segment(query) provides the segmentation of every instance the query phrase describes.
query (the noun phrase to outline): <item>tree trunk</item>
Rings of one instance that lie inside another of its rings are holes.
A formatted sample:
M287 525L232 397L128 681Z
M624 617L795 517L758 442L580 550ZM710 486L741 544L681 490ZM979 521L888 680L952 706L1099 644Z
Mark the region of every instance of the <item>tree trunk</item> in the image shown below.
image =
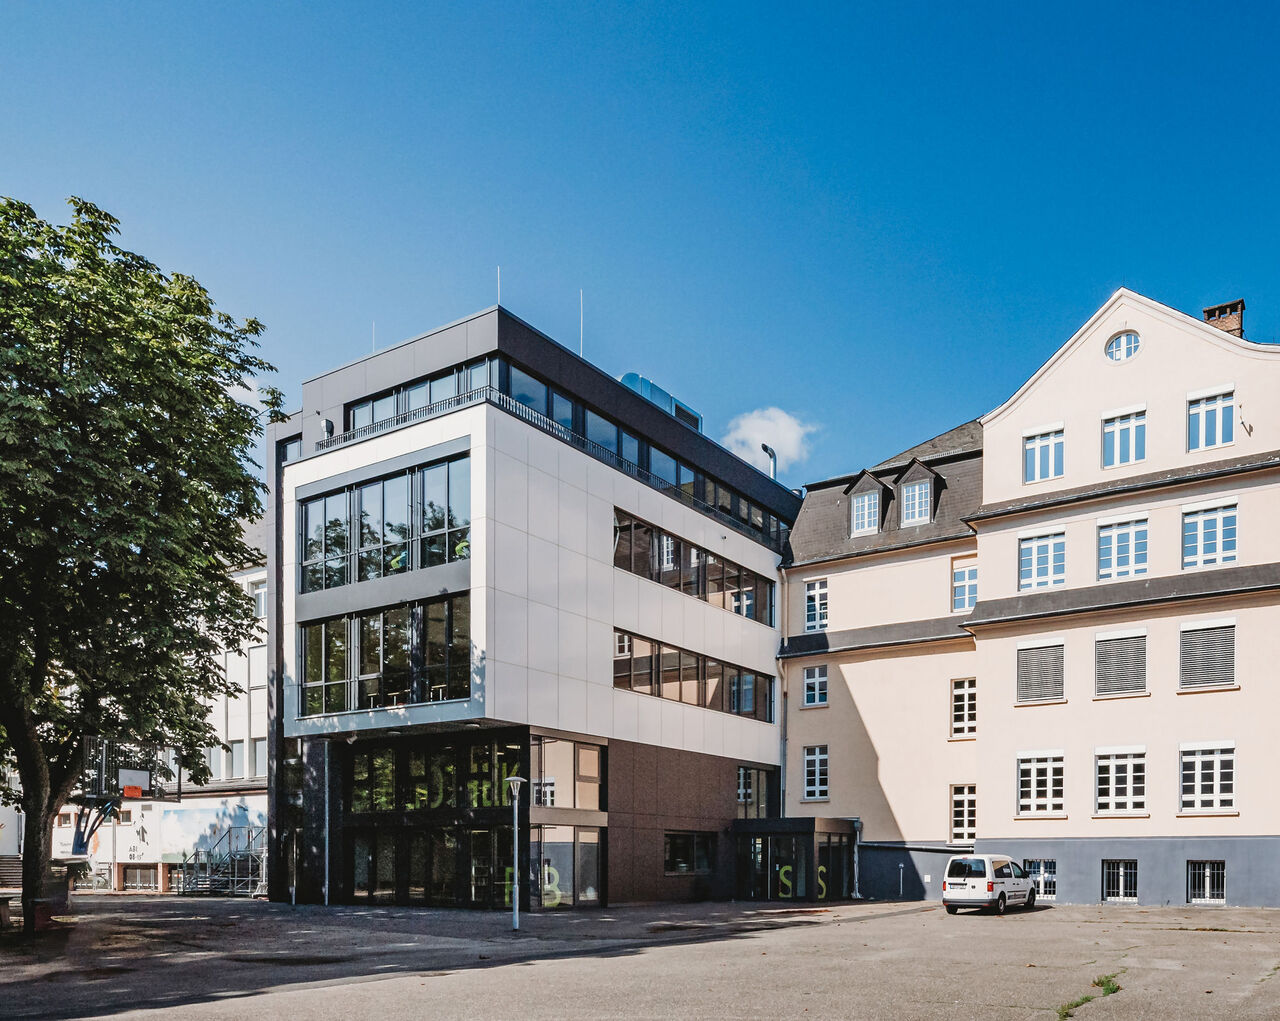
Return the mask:
M23 928L24 936L29 937L35 933L36 913L36 902L44 896L45 880L51 858L53 809L49 808L48 791L32 791L24 787L23 796L24 822L24 837L22 863L22 892Z

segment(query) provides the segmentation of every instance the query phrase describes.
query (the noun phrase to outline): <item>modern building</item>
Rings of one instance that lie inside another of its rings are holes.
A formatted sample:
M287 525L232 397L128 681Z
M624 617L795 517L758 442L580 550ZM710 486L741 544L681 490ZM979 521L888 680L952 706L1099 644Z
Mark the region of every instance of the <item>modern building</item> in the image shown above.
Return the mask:
M1005 403L986 415L860 474L811 486L791 536L783 603L789 775L786 812L860 816L864 829L862 893L940 897L944 855L958 849L1012 852L1037 879L1041 899L1077 902L1280 904L1280 883L1271 867L1280 848L1280 805L1268 784L1280 771L1280 749L1269 726L1280 711L1280 542L1272 528L1280 500L1280 348L1243 339L1243 300L1207 309L1201 321L1122 288Z
M644 378L614 379L503 309L493 308L303 382L301 409L270 433L276 461L268 520L268 666L271 684L271 896L280 900L506 907L518 874L524 904L542 908L731 896L740 870L747 895L769 895L750 865L781 802L776 569L800 498L701 434L698 414ZM812 824L787 845L805 861L790 863L785 889L830 840ZM513 831L512 777L524 778ZM789 868L765 854L758 868Z

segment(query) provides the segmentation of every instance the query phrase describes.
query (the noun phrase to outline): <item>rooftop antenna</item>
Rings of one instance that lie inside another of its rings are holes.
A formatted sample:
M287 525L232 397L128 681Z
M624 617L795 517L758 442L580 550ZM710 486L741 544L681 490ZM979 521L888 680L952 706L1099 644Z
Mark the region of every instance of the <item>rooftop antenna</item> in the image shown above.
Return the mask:
M580 288L580 349L579 353L581 359L583 356L583 290Z
M376 320L372 321L371 336L371 351L376 353Z
M501 305L501 269L499 264L497 267L497 304Z

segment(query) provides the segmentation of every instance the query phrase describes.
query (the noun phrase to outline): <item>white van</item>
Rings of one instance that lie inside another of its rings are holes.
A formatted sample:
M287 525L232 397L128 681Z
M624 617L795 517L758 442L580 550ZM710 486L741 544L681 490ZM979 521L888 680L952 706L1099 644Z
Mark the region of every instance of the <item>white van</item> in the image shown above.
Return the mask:
M955 914L960 907L994 910L996 914L1003 915L1007 907L1021 905L1029 909L1034 905L1036 895L1034 881L1020 865L1008 856L987 854L970 854L951 857L946 868L943 885L943 904L949 914Z

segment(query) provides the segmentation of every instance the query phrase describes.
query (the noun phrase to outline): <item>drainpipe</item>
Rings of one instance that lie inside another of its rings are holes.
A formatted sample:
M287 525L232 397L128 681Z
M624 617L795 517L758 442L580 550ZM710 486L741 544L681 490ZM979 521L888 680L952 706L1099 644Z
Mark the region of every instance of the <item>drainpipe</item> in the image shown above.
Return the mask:
M780 799L780 817L786 817L786 797L788 730L789 720L786 669L786 660L777 659L779 679L781 723L780 736L780 758L779 777ZM783 570L779 570L779 578L778 589L780 594L779 621L778 631L780 635L785 635L786 622L788 621L788 588Z
M324 880L324 905L329 907L330 875L330 756L331 746L330 742L324 741L324 766L325 799L324 806L324 853L325 857Z

